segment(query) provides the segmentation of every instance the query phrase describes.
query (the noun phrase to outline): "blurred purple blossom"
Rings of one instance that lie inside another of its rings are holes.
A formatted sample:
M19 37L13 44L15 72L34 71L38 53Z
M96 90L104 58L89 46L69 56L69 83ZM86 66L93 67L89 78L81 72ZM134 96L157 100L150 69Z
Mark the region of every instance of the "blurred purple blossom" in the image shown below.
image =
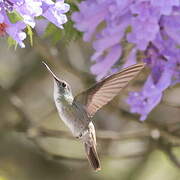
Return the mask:
M49 0L46 0L42 1L42 9L43 11L42 16L43 16L48 20L60 28L64 28L63 27L62 25L67 22L66 14L65 16L64 13L68 12L70 7L69 6L68 4L64 3L64 0L56 0L56 2L54 2Z
M38 19L37 18L36 23L35 29L38 35L38 36L42 36L44 34L45 30L47 27L49 23L49 21L45 19Z
M5 35L6 32L10 37L11 37L19 44L21 48L24 48L25 47L25 43L24 45L23 41L26 37L26 34L22 31L26 26L23 22L19 21L16 23L12 24L9 20L7 16L5 11L1 11L0 18L0 23L1 27L5 27L4 28L0 30L0 35Z
M42 2L39 0L24 0L24 1L22 0L18 0L18 3L17 1L15 2L14 0L14 7L13 5L14 10L15 10L22 16L24 23L30 25L33 29L35 26L35 22L34 18L38 16L42 15Z
M27 24L33 28L36 26L36 19L37 17L42 16L46 18L49 22L54 23L57 27L62 28L63 28L63 24L67 22L67 19L65 14L63 14L70 10L69 9L69 5L65 3L64 4L64 0L56 0L55 2L51 0L0 0L0 21L1 19L0 25L1 29L0 30L0 35L5 35L6 33L12 37L21 47L25 47L24 43L22 41L26 38L26 34L21 31L26 28ZM10 22L8 15L12 13L13 12L15 12L19 14L22 18L22 20L18 20L18 22L14 23Z
M84 33L83 37L85 41L92 41L92 45L95 51L91 58L94 63L91 68L91 72L96 75L97 80L98 80L120 69L136 63L136 56L139 51L144 54L143 60L151 70L151 72L146 81L143 88L138 92L130 92L127 102L130 106L131 113L137 113L141 115L140 119L144 121L152 110L161 100L164 90L180 82L180 4L180 0L136 0L138 1L130 0L84 0L78 5L79 11L72 14L72 19L75 23L75 28ZM133 44L128 56L127 56L123 66L117 66L117 64L124 54L123 43L125 41Z

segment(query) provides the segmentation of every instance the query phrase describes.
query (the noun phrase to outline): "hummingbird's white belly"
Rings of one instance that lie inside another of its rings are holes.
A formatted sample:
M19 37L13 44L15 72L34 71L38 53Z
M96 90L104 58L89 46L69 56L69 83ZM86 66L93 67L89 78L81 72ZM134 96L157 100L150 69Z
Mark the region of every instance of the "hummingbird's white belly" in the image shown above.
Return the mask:
M75 137L79 137L81 133L87 129L90 122L90 120L87 115L84 109L75 104L61 103L63 102L59 103L60 102L56 101L56 105L59 115L62 120L68 127L70 129L72 133Z

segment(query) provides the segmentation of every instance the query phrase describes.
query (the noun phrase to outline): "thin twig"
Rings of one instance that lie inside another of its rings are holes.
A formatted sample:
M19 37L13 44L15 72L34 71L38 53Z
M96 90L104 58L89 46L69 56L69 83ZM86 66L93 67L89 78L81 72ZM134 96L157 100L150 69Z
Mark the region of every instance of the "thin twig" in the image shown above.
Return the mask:
M180 109L180 105L175 103L166 101L164 101L166 100L162 101L162 105L164 105L174 108Z
M145 138L150 136L150 133L147 132L149 131L128 132L130 133L120 133L112 131L104 130L98 130L97 133L97 139L106 140L114 140L112 141L121 140L134 139L141 138ZM34 137L36 136L46 138L44 137L60 138L75 139L71 134L70 132L58 130L53 129L49 129L42 127L35 127L31 129L29 129L29 135L30 137Z
M141 124L146 127L150 130L154 130L155 129L159 131L160 135L160 137L163 137L164 139L172 144L180 144L180 137L178 136L176 136L172 134L167 130L165 128L159 127L161 126L156 123L151 121L148 121L140 122L136 116L132 114L131 114L125 110L121 110L122 114L123 112L125 116L126 114L126 119L128 120L137 122L137 123Z

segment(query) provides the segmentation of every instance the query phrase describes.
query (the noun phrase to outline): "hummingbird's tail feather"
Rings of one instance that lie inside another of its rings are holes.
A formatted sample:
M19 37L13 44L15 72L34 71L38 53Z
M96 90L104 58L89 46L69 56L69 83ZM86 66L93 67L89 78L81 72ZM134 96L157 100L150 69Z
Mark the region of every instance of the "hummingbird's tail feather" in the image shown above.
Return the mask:
M97 150L96 152L96 148L93 144L93 146L91 146L86 143L84 143L85 147L85 151L87 155L87 157L92 167L95 171L97 171L101 169L100 165L100 161L98 157Z

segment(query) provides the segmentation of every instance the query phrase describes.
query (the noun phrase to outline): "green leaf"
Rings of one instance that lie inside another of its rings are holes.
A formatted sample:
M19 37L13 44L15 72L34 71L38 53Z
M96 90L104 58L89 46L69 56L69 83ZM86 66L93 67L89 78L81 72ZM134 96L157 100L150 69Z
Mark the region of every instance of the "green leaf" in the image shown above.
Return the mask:
M56 44L60 39L61 41L61 36L62 32L61 34L61 29L58 28L58 27L51 23L49 23L45 31L44 35L45 39L47 37L51 37L51 40L53 44Z
M58 27L51 23L49 23L45 31L44 36L44 37L48 37L52 35L57 31L58 31Z
M18 43L13 39L9 36L7 39L8 45L9 48L14 46L14 47L16 51L17 45Z
M33 33L32 29L28 24L27 26L27 34L29 37L31 46L33 46Z
M60 41L62 37L62 32L61 34L60 30L59 30L55 32L53 36L52 42L53 44L57 44L58 42L59 41Z
M19 21L23 20L23 18L18 12L14 11L12 12L7 12L7 14L11 23L15 23Z

